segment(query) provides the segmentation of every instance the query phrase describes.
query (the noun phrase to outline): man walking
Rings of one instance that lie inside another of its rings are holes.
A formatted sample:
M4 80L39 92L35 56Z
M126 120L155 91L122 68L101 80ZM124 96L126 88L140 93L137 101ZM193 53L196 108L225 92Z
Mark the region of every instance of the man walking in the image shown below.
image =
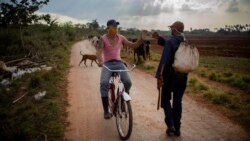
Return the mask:
M167 126L166 134L171 135L180 136L181 132L180 131L181 124L182 108L182 99L185 89L186 89L187 77L188 74L175 71L172 65L174 61L175 52L176 52L181 42L184 41L183 30L184 32L184 25L181 21L177 21L170 26L169 26L171 30L172 36L171 38L165 41L164 47L159 65L156 73L157 83L157 87L160 92L161 89L161 106L164 110L165 116L165 122ZM173 99L172 103L171 103L170 99Z

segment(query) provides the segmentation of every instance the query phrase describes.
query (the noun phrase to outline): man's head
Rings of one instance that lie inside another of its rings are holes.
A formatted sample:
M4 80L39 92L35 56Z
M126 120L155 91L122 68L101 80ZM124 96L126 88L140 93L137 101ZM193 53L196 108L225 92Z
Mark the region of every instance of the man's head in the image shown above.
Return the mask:
M178 21L175 22L171 25L169 26L172 32L172 35L179 35L184 32L184 24L182 22Z
M118 31L117 27L120 23L113 19L112 19L108 21L107 24L107 29L108 35L112 37L117 36L115 35L119 32Z

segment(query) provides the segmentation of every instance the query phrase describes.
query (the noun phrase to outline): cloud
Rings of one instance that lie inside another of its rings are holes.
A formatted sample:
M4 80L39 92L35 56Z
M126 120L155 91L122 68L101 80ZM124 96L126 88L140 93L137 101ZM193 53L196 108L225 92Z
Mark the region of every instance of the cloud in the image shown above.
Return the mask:
M232 13L239 12L239 8L238 5L239 7L239 2L235 0L231 0L229 3L228 8L227 7L226 12Z
M250 11L250 0L239 0L239 6L240 12L244 13L248 13L249 15Z
M193 9L187 4L183 4L181 8L180 7L180 11L194 11L194 9Z
M180 6L175 6L178 8L175 10L181 11L179 12L184 13L188 12L190 15L190 12L194 14L198 14L206 12L212 12L213 8L214 6L215 8L216 2L215 2L216 0L211 1L203 0L185 0L182 5L181 3Z
M61 23L72 22L74 24L80 24L78 23L82 24L85 24L91 21L78 19L77 18L73 18L69 16L62 15L53 13L36 12L37 15L48 14L51 16L51 19L56 19L57 22Z
M163 6L162 3L165 1L163 0L154 0L156 1L148 0L140 0L136 1L125 1L122 3L123 7L121 7L118 11L119 15L128 16L128 15L133 16L147 16L158 15L162 13L170 13L174 11L173 6L171 4Z
M250 5L250 0L239 0L239 2L245 5Z
M48 4L43 7L38 11L46 13L52 13L63 16L63 19L70 19L68 17L75 19L84 19L88 21L95 19L102 25L106 25L107 20L112 19L116 19L121 22L121 26L130 27L146 28L148 29L153 28L166 29L166 25L170 24L176 20L181 20L187 24L186 28L187 27L192 27L194 28L210 26L218 27L218 25L231 24L237 23L238 24L242 23L244 24L249 23L250 4L250 0L104 0L51 0Z

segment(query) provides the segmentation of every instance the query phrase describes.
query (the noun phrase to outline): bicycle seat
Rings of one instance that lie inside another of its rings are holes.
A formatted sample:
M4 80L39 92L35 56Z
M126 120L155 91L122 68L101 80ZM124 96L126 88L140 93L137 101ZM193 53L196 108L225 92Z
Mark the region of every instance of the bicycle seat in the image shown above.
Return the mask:
M118 72L112 72L112 76L111 74L112 77L117 77L118 76Z

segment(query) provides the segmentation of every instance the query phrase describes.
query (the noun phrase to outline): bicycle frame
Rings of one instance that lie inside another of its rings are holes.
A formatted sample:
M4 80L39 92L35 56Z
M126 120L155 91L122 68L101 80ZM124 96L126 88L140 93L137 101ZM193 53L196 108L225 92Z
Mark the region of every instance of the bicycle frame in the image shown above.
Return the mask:
M118 74L118 85L119 95L122 95L124 100L127 101L128 101L132 100L130 96L124 91L124 85L121 80L120 77L120 72L128 72L133 70L136 66L135 63L132 68L128 70L112 70L107 67L107 66L104 65L102 66L111 72L117 72Z
M133 122L132 110L130 102L131 98L125 91L124 85L120 77L120 72L125 72L132 71L136 66L137 65L133 65L133 66L131 69L127 70L112 70L107 67L107 66L104 65L102 66L112 72L116 72L117 74L117 76L112 75L112 76L109 83L110 84L111 96L110 98L109 96L109 100L111 100L109 104L110 110L115 116L116 118L116 122L117 128L119 135L122 140L127 140L130 136L132 132ZM115 79L118 78L118 89L116 97L115 95Z

